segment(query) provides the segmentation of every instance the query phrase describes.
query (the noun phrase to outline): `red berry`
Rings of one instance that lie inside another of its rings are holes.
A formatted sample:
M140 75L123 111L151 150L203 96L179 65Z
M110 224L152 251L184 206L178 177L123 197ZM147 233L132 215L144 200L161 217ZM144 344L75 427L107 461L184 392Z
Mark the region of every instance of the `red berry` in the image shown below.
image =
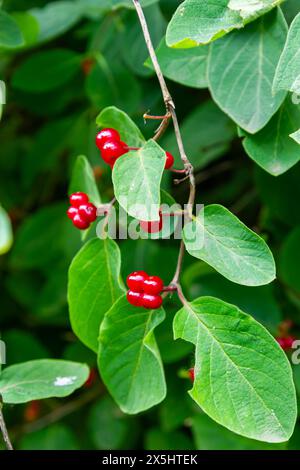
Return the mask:
M144 282L143 286L144 288L144 292L148 294L155 295L157 295L161 293L164 287L163 282L161 278L157 276L149 276Z
M34 421L40 416L40 412L41 406L40 401L36 400L34 400L26 405L26 407L24 411L24 418L26 422L30 422Z
M76 214L73 219L73 223L75 227L81 230L84 230L88 228L90 224L91 223L86 220L82 219L80 215L78 214Z
M144 286L144 282L148 277L147 273L144 271L136 271L132 273L127 277L127 284L130 290L136 292L140 293L143 292Z
M166 158L165 169L170 169L174 164L174 158L172 154L168 152L166 152Z
M97 134L96 139L96 146L100 149L98 150L102 150L103 145L108 141L120 141L120 134L115 129L109 128L107 128L102 130Z
M142 306L142 300L143 294L141 293L130 290L127 293L127 299L130 304L138 307L141 306Z
M69 197L71 206L79 208L78 207L81 205L85 204L89 202L89 198L88 198L87 194L86 194L82 192L77 192L73 194Z
M79 206L78 213L82 219L90 223L94 222L96 220L97 216L97 209L92 203L88 203L84 205Z
M117 159L124 154L127 153L127 149L124 147L124 143L119 142L121 141L113 140L109 140L104 143L104 144L101 150L102 159L112 167Z
M158 233L162 230L163 224L162 214L160 211L159 215L161 220L153 222L145 221L140 221L140 224L141 230L145 232L146 233Z
M195 372L194 368L190 368L188 371L188 374L191 381L194 382L195 378Z
M276 339L278 343L284 351L291 349L295 340L296 339L292 336L287 336L289 337L277 337Z
M142 305L144 308L151 309L157 309L161 307L162 303L162 297L158 295L153 295L144 293L143 295L142 293Z
M72 206L68 208L67 215L72 221L74 217L78 212L78 209L76 207Z

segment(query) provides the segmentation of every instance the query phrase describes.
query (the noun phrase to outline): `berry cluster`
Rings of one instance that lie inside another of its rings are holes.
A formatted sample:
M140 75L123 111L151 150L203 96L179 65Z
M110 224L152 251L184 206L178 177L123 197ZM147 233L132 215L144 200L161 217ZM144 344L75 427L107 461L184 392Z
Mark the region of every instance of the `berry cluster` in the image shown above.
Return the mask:
M96 137L96 145L100 151L103 160L112 168L118 158L126 153L130 150L137 150L136 148L132 148L128 146L125 142L121 141L121 137L117 130L110 128L105 128L98 133ZM165 169L169 169L173 166L174 162L174 157L168 152L166 152L166 160Z
M76 192L70 196L70 202L71 206L67 212L68 217L73 221L74 226L81 230L85 230L89 227L91 223L95 221L97 217L97 208L93 204L89 202L89 197L84 193L80 192Z
M284 351L286 351L292 348L294 342L296 338L292 336L289 336L285 337L277 337L276 339L278 343Z
M162 300L161 293L164 287L163 282L161 278L157 276L149 276L146 272L142 271L137 271L130 274L127 278L127 283L129 290L127 293L127 299L130 304L139 307L143 307L147 309L158 309L162 304Z
M119 157L128 152L128 147L125 143L121 141L120 135L117 130L110 128L106 128L99 132L96 137L96 144L101 154L103 160L112 168Z

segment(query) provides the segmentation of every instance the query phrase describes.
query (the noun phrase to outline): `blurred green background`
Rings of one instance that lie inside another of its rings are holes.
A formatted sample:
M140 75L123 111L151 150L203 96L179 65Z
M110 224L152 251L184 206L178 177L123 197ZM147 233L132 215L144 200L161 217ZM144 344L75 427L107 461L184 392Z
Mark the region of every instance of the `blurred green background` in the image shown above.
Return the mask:
M113 195L110 170L102 161L94 144L96 115L107 106L114 105L128 113L147 137L151 137L157 123L143 121L143 113L149 110L154 114L164 113L160 90L151 68L143 66L147 55L137 18L129 0L82 0L49 2L41 0L3 0L0 12L0 79L6 83L7 100L0 123L0 235L9 245L12 240L9 222L12 226L14 239L11 250L0 258L1 296L0 330L7 347L7 365L44 357L63 358L86 362L95 369L95 357L77 341L70 328L67 301L67 275L69 264L81 245L80 236L66 217L68 186L74 162L78 155L85 154L93 166L103 201L109 201ZM278 265L278 280L270 286L249 288L232 284L202 264L186 256L183 275L184 288L191 299L207 293L236 304L259 320L276 336L281 321L290 320L293 324L291 333L300 338L300 183L300 164L278 178L272 177L256 166L244 152L234 123L211 102L208 90L182 86L175 72L168 83L175 101L188 153L195 166L199 203L222 203L241 218L248 226L260 231L271 246ZM15 447L21 449L257 449L279 448L300 449L300 425L289 443L278 446L263 444L239 437L216 424L203 414L186 393L191 386L185 372L194 364L191 346L180 341L166 347L166 340L172 337L172 314L157 330L157 338L165 365L169 395L162 404L136 417L125 416L112 401L96 373L93 381L68 399L53 399L24 406L6 407L7 422ZM154 272L168 282L171 278L177 261L178 241L127 240L120 243L123 275L139 268ZM145 0L145 11L156 47L163 39L168 21L180 0ZM1 16L10 14L15 32L14 43L8 47L1 35ZM188 189L186 185L174 186L169 173L163 183L179 203L185 203ZM299 0L288 0L283 7L288 22L300 11ZM179 162L171 126L160 145L173 153ZM294 370L296 385L300 394L300 366Z

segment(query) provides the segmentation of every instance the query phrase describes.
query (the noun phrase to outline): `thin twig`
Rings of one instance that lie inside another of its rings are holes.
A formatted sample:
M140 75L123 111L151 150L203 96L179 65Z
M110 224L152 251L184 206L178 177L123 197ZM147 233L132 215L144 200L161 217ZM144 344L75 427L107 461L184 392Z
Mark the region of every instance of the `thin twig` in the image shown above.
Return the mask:
M0 428L3 438L3 440L6 446L7 450L14 450L11 442L10 439L6 425L3 414L2 410L3 406L2 400L0 397Z
M175 135L181 159L190 182L190 189L189 198L187 206L188 218L190 220L192 219L194 204L195 203L196 189L194 173L193 167L186 154L177 117L175 109L175 104L169 91L159 64L151 38L144 13L139 1L140 0L133 0L133 1L141 26L150 57L159 82L166 109L166 115L170 114L173 121ZM177 284L179 279L185 250L183 242L181 242L176 272L174 278ZM162 122L154 138L157 140L165 130L169 123L170 118L165 118Z

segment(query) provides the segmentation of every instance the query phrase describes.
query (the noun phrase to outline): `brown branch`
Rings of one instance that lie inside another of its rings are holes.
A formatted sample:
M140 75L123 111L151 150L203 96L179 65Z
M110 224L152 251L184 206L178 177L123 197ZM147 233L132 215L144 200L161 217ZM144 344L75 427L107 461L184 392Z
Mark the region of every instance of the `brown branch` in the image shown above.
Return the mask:
M134 4L142 29L146 45L156 73L160 86L166 109L166 116L163 120L159 129L154 137L157 141L165 130L169 123L169 114L171 117L173 122L175 135L181 159L190 182L190 189L189 198L187 206L188 218L190 221L192 218L196 192L196 187L193 167L186 154L177 117L175 109L175 105L166 83L157 58L153 45L144 13L139 1L140 0L132 0ZM181 243L176 271L173 280L177 284L178 284L185 251L183 240Z
M3 438L3 440L8 451L9 450L14 450L11 442L10 439L6 425L3 414L2 410L3 406L2 400L0 397L0 428Z

